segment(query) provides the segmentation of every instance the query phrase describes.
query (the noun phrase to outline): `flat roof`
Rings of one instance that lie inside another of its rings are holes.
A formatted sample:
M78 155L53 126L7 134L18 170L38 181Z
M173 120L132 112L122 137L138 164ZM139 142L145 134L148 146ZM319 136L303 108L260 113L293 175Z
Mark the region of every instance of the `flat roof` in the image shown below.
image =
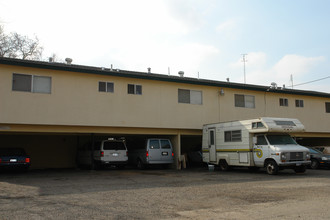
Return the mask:
M198 85L219 87L224 88L230 88L247 90L256 91L260 91L272 93L290 94L297 95L312 96L319 97L330 98L330 93L326 93L314 91L304 90L299 90L287 88L283 88L279 87L277 89L266 86L247 84L228 82L194 78L152 73L134 71L130 71L118 69L113 69L101 67L87 66L81 65L52 62L30 60L26 60L9 58L0 57L0 64L28 67L46 69L65 71L84 73L90 74L105 75L123 77L143 79L150 80L172 82Z

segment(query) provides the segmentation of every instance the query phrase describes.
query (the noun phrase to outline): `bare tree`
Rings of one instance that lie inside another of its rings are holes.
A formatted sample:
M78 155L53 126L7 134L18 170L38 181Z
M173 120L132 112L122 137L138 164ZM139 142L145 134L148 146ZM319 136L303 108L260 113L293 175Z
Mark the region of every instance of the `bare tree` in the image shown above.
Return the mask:
M10 42L11 41L9 36L8 36L4 33L4 29L3 26L0 26L0 57L6 57L4 56L10 57L10 54L12 54L12 49L13 49Z
M40 45L39 39L36 37L32 39L26 36L23 36L15 32L8 35L5 34L2 26L0 26L0 57L4 57L17 58L24 59L41 60L42 58L43 47L41 46Z

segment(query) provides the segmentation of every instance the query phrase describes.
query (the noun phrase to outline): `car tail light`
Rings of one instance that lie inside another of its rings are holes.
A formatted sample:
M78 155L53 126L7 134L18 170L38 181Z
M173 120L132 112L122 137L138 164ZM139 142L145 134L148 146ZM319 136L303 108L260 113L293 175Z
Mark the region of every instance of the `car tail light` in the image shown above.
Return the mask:
M25 158L25 162L28 163L30 163L30 158Z
M0 157L0 162L1 164L2 160Z
M100 157L104 157L104 151L100 151Z
M149 157L149 153L150 152L146 151L146 157Z
M126 156L128 156L128 151L126 151Z
M174 154L172 151L172 156L173 158Z

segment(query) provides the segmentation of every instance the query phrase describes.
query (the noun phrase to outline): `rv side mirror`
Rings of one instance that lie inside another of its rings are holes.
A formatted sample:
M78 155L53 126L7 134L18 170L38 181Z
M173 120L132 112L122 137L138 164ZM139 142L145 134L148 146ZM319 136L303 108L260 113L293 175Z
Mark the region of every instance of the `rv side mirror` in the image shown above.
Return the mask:
M253 137L253 144L256 145L257 143L257 137Z

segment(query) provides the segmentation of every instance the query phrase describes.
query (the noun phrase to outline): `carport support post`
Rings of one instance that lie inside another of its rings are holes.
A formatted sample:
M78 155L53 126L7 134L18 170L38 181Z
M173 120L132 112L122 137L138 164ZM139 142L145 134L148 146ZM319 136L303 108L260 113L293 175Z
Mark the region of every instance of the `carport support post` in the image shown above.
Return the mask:
M178 169L180 168L179 163L180 156L181 152L181 135L179 132L178 135L172 137L171 140L173 146L174 156L174 160L175 168Z
M94 170L95 168L94 156L94 152L95 142L94 144L95 140L95 136L93 132L91 135L91 140L92 144L91 149L92 147L91 154L91 169Z

